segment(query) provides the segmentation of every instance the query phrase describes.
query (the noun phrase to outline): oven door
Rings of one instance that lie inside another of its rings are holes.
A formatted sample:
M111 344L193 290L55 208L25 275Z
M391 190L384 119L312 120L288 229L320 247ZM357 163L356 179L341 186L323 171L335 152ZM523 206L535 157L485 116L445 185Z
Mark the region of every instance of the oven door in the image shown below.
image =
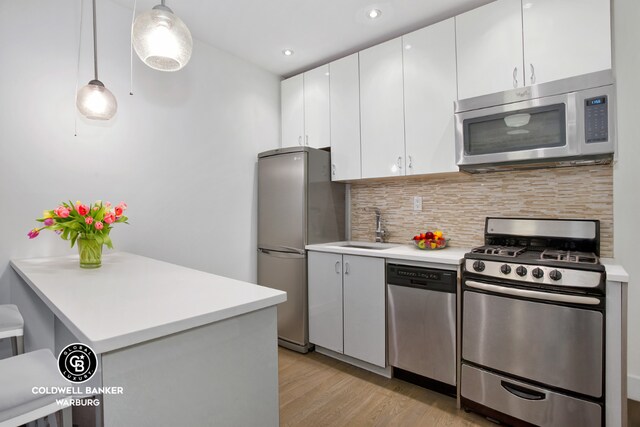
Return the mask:
M549 301L520 299L509 296L472 291L467 286L463 293L463 332L462 355L463 360L503 373L508 374L541 384L600 399L603 394L603 314L599 311L592 309L557 304Z
M569 93L474 110L456 114L456 161L459 166L486 165L526 161L534 162L546 159L576 156L579 154L578 134L576 125L577 117L576 93Z

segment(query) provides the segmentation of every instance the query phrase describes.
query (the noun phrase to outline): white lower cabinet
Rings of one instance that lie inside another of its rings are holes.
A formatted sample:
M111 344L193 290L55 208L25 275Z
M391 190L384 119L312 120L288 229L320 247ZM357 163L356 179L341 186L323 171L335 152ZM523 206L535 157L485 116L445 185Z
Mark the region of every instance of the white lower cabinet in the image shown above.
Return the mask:
M342 254L315 252L308 252L308 293L309 315L309 339L312 343L339 353L343 353L343 291Z
M381 367L386 367L385 276L385 259L347 255L343 255L344 278L343 282L344 350L345 354Z
M309 330L310 342L314 344L381 367L386 367L386 325L385 284L385 260L380 258L313 252L309 252L308 262Z

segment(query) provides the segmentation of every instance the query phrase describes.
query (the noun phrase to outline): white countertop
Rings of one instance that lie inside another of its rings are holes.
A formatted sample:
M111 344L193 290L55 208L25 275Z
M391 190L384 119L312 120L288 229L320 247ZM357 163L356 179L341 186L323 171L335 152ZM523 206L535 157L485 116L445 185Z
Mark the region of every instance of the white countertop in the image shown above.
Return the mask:
M609 281L628 283L629 279L628 273L626 271L622 266L616 263L615 259L611 258L601 258L600 261L605 267L607 275L606 279Z
M449 265L459 265L465 253L469 252L472 248L459 248L455 247L436 250L422 250L412 245L405 245L399 244L390 248L377 250L345 247L343 246L344 242L334 242L330 243L306 245L307 250L322 252L338 253L352 255L357 255L410 261L427 262Z
M103 256L102 267L91 270L79 268L78 256L11 260L11 265L53 312L77 338L90 346L97 353L104 353L120 348L226 319L278 304L287 300L284 292L124 252L118 252Z
M344 247L345 242L332 242L330 243L307 245L306 249L312 251L357 255L410 261L427 262L449 265L459 265L465 254L471 250L471 248L459 248L455 247L438 250L421 250L412 245L405 245L399 244L391 248L377 250L358 248ZM616 263L614 259L610 258L601 258L601 262L605 267L608 281L622 282L626 284L629 280L629 276L622 266Z

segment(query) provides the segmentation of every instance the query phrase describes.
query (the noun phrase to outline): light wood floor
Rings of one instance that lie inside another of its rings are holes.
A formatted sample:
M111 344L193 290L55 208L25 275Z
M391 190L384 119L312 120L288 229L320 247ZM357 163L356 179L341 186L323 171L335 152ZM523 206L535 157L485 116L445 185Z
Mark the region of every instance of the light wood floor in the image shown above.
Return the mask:
M314 352L303 355L279 347L280 417L281 426L404 426L413 427L496 426L483 418L456 408L454 399L400 380L385 378Z

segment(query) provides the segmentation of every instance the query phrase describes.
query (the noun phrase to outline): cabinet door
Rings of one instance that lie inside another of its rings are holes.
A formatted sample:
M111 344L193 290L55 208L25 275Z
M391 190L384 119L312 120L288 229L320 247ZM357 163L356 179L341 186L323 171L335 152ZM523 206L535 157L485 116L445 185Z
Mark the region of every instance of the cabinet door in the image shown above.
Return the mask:
M458 171L455 159L454 104L457 95L456 80L455 27L453 18L403 36L404 89L407 175L450 172Z
M611 47L610 4L609 0L525 0L523 4L523 25L526 83L528 85L546 82L611 68Z
M344 273L344 354L370 363L382 367L386 367L385 276L385 263L384 259L379 258L343 255Z
M316 148L330 147L330 115L329 92L329 65L327 64L304 73L304 123L305 129L304 144Z
M281 82L281 147L287 147L303 145L304 131L304 104L303 81L303 75L301 74L290 78Z
M402 54L402 46L401 37L359 52L360 66L360 87L362 174L362 178L369 178L404 175L404 130Z
M318 252L308 252L308 293L309 315L309 342L329 349L343 354L343 294L342 255Z
M330 75L330 112L331 142L332 180L348 180L361 178L360 122L359 64L357 53L331 63L329 67Z
M455 18L456 22L458 73L458 99L463 99L507 90L524 86L521 0L499 0L460 15Z

